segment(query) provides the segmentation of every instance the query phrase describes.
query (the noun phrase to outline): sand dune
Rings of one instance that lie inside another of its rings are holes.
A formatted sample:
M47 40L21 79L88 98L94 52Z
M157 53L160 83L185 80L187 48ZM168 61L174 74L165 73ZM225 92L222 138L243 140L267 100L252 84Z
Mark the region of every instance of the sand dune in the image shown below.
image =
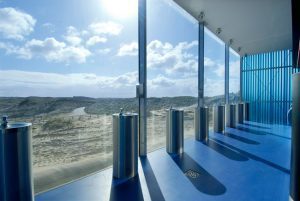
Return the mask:
M112 153L113 149L112 140L112 115L92 115L84 113L84 106L74 110L70 113L56 113L52 115L47 114L38 116L32 118L14 119L16 121L33 122L33 152L35 187L35 192L38 193L54 187L79 178L112 165ZM147 121L148 133L148 150L150 151L165 146L166 118L166 110L151 111ZM185 137L192 137L194 132L193 111L193 107L188 107L185 113Z

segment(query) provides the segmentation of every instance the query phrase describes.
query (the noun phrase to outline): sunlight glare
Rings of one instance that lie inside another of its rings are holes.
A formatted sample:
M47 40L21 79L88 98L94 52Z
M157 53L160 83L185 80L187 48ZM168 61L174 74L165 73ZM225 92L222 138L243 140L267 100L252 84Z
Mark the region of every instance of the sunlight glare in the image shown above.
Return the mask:
M103 2L104 6L108 13L114 17L121 18L126 18L134 16L137 14L138 6L138 0L103 0Z

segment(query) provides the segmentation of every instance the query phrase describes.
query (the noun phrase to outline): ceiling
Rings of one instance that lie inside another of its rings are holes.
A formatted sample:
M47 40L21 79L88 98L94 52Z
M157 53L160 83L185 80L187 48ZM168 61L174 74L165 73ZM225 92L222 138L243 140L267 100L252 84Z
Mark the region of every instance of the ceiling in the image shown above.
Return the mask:
M173 0L179 5L199 21L203 21L208 29L216 34L218 29L222 31L217 36L227 44L232 38L231 48L235 50L239 55L262 53L277 50L288 49L292 49L292 27L291 4L291 0ZM202 11L204 15L203 20L199 17Z

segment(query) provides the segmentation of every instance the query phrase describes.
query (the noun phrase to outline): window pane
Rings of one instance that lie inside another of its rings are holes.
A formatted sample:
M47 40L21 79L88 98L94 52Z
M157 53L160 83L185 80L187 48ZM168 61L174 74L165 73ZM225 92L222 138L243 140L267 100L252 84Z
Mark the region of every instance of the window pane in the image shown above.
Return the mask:
M205 98L204 99L205 105L209 107L209 128L212 129L213 127L213 117L212 115L213 111L212 109L214 105L221 105L225 104L225 99L224 95L225 87L225 74L224 76L225 70L225 44L211 32L205 28L204 43L205 46L204 51L204 72L205 76L204 85L204 94Z
M147 1L147 19L148 27L147 38L148 42L147 51L147 67L148 101L147 99L148 113L147 129L148 137L148 151L164 146L166 146L166 109L171 107L176 108L184 109L184 133L185 137L189 137L194 136L194 108L197 103L198 82L197 84L198 62L198 25L197 21L187 14L170 0L163 1L158 0Z
M20 121L33 122L33 144L35 187L36 193L70 181L112 165L112 114L124 107L124 111L137 111L137 101L134 97L138 74L137 39L137 1L122 1L117 4L107 0L78 0L74 1L46 0L42 1L29 0L25 1L1 1L0 16L0 75L0 114L8 114L11 122Z
M229 84L230 102L236 103L237 102L240 100L240 56L235 52L231 49L230 50L230 54L229 59L230 57L229 64Z

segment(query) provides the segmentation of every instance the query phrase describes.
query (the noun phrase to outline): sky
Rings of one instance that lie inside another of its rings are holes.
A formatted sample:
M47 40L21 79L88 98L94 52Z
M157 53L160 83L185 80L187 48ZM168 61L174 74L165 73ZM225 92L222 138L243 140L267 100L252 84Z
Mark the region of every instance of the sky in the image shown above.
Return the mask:
M22 97L33 96L59 97L76 96L101 97L134 97L138 76L138 35L137 0L131 0L45 0L41 1L35 0L0 0L0 96L18 96ZM152 0L147 2L147 80L149 97L176 96L197 96L198 26L197 21L170 0ZM224 94L224 45L211 31L205 30L205 96L212 96ZM231 50L230 57L230 91L236 93L239 89L239 57Z

